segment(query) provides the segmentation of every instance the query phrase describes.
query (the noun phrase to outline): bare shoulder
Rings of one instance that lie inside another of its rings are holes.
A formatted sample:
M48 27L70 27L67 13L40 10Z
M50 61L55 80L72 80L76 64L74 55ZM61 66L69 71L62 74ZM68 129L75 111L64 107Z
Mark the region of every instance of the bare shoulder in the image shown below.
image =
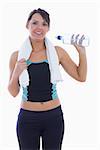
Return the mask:
M18 55L18 51L14 51L11 55L12 60L13 59L17 59Z
M18 51L14 51L11 55L10 60L15 61L17 60L18 55Z
M10 69L14 68L15 65L17 60L18 55L18 51L14 51L11 55L10 59L9 64Z
M55 46L55 48L57 52L59 60L60 63L64 57L69 57L68 53L64 50L66 49L63 49L63 48L59 46Z

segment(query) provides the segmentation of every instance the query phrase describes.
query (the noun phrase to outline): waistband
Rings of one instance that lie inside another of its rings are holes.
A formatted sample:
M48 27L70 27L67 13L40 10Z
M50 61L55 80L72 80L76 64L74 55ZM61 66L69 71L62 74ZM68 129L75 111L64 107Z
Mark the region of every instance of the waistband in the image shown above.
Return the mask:
M63 114L63 112L61 106L61 105L57 107L49 110L41 111L34 111L26 110L22 108L20 109L19 116L23 115L24 116L28 117L29 116L38 117L39 116L44 117L42 116L46 117L53 116L58 116Z

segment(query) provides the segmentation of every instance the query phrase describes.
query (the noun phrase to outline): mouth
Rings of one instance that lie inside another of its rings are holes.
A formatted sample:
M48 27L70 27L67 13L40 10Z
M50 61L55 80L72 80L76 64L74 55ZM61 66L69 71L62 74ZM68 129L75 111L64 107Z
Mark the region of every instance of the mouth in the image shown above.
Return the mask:
M40 36L44 35L43 34L42 32L38 31L33 33L35 33L35 35Z

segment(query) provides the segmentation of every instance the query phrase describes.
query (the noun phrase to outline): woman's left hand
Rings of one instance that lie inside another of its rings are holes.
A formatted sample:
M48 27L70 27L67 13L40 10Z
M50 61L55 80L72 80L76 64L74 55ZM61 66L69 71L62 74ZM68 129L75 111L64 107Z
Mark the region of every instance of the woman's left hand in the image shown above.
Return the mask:
M77 44L73 44L73 45L76 49L78 52L78 53L82 53L80 52L84 53L85 51L85 47L83 46L81 46Z
M80 54L80 52L85 52L85 48L82 44L82 43L85 38L84 33L80 38L80 34L75 35L73 34L71 42L72 44Z

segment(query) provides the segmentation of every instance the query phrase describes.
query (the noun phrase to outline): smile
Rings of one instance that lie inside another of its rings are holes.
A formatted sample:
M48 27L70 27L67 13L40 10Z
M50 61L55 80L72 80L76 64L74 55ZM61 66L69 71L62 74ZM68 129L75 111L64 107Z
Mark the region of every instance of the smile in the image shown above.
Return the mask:
M42 32L35 32L36 35L42 35Z

